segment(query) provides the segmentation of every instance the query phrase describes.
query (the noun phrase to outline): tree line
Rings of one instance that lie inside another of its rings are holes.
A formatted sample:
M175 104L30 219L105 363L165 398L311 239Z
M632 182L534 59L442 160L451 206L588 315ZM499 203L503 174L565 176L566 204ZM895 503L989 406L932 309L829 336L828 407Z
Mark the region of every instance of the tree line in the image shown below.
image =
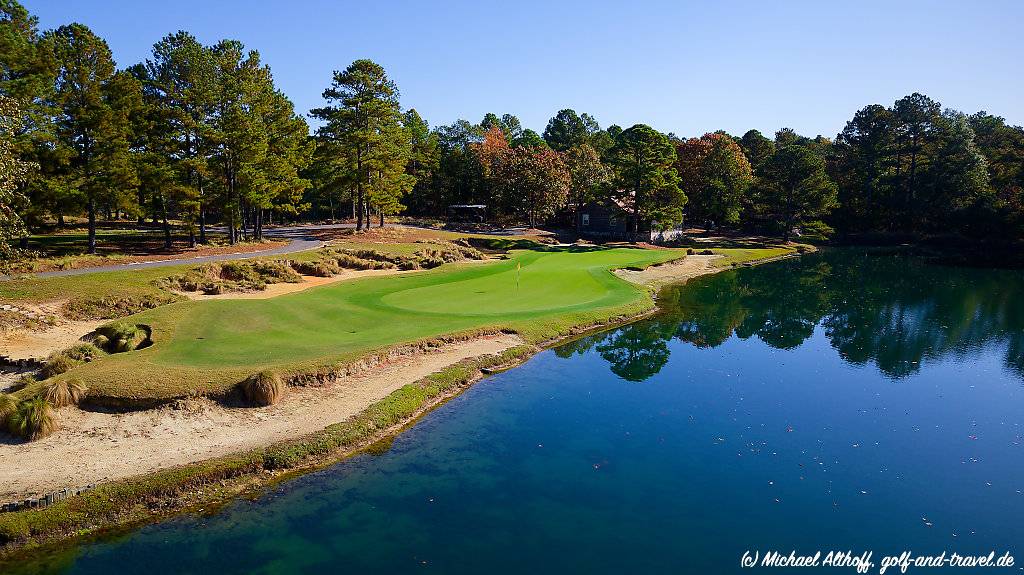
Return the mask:
M1024 233L1024 129L984 112L966 116L916 92L887 106L870 105L857 112L835 139L802 136L785 127L770 138L753 129L738 137L721 131L687 139L643 125L601 127L593 116L570 109L559 110L539 135L510 114L486 114L478 124L463 120L432 128L416 110L401 108L398 88L379 64L362 59L335 73L323 93L324 104L307 114L318 123L314 131L281 91L258 53L231 39L205 46L188 32L178 31L158 41L146 61L118 69L105 42L82 24L71 24L40 32L37 20L15 0L0 3L0 82L3 177L0 196L0 250L30 231L72 215L88 217L90 252L95 250L97 218L148 220L161 227L169 248L174 228L184 231L192 245L205 242L209 224L221 225L230 240L261 239L264 223L275 220L354 218L360 230L393 215L442 216L451 204L486 204L493 220L531 224L576 225L578 209L589 202L614 202L631 212L635 234L645 221L668 227L679 223L777 234L787 240L795 229L825 233L953 233L1020 238Z

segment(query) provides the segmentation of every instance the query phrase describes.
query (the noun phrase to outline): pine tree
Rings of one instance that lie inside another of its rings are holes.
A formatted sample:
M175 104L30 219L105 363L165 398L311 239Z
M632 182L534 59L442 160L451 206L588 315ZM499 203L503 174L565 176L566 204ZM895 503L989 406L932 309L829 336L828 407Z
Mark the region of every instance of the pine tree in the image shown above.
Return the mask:
M401 209L400 197L411 188L410 179L400 177L395 170L396 166L405 166L409 156L409 135L401 124L402 118L398 97L398 90L381 66L369 60L356 60L343 71L334 73L332 84L322 94L328 105L311 111L311 115L325 123L317 132L320 138L329 142L342 154L334 160L334 172L351 171L350 179L355 189L357 231L369 226L368 213L371 204L379 210L391 211Z
M432 192L437 183L434 178L439 166L440 157L438 148L439 138L437 133L430 130L428 123L421 117L415 109L410 109L404 115L403 124L408 132L411 146L406 172L417 180L410 194L410 206L416 213L442 213L443 206L437 205L432 196Z
M835 207L837 194L836 185L827 174L823 158L805 146L797 144L779 146L772 155L761 164L755 190L757 207L763 214L772 219L780 226L782 239L788 242L794 225L826 215Z
M632 220L630 224L632 241L636 242L643 221L664 226L682 222L682 209L688 199L679 187L679 177L674 167L676 156L675 148L667 136L646 125L638 124L618 134L614 147L609 151L610 162L615 171L613 196L631 212Z
M6 96L0 96L0 259L9 260L14 256L11 241L24 235L27 231L16 209L27 203L27 199L21 194L20 189L32 170L37 166L19 159L15 140L22 118L22 114L15 100Z
M208 187L211 174L209 159L212 154L212 143L211 139L217 77L213 53L188 32L180 31L163 38L153 46L152 55L144 64L135 68L136 74L143 83L147 104L154 117L150 127L154 131L152 139L160 139L163 149L161 154L171 165L174 193L171 199L177 203L179 216L188 228L190 245L196 244L195 229L198 223L199 243L206 243L206 219ZM156 198L160 204L166 205L167 195ZM170 230L165 228L168 243Z
M71 24L47 33L41 42L53 53L57 68L54 89L50 96L50 105L54 112L56 173L64 178L63 191L76 193L81 197L88 213L88 253L96 253L96 221L99 201L113 201L111 196L134 188L137 182L129 148L132 107L138 104L128 78L117 73L107 44L82 24Z

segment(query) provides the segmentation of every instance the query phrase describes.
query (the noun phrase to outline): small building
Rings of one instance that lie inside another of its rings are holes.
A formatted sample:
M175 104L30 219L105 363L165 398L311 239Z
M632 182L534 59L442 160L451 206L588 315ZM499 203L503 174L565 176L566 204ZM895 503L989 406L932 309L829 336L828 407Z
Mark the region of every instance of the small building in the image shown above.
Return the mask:
M450 223L483 223L486 219L486 205L476 204L463 204L459 205L449 205L446 210L447 214L447 218Z
M633 219L632 210L620 203L610 199L606 200L590 202L582 206L578 211L577 228L581 237L592 239L610 241L631 241L633 237ZM642 220L638 226L637 241L656 243L666 243L682 236L682 223L678 222L664 229L655 222Z

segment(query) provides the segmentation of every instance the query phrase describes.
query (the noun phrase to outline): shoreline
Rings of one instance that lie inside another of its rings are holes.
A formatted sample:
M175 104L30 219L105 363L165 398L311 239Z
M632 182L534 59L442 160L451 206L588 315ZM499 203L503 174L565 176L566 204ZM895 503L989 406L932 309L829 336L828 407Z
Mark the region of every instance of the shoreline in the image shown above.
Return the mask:
M486 376L515 367L541 351L590 333L624 325L657 313L656 290L670 283L683 283L693 278L733 268L708 265L714 256L684 264L692 256L634 272L629 282L647 287L652 293L652 309L626 315L613 315L592 325L578 325L568 333L558 334L535 345L518 344L497 353L464 358L422 378L406 383L343 421L263 447L211 459L199 460L153 472L99 484L93 491L44 508L0 514L0 559L6 560L42 545L69 544L82 539L159 520L260 490L273 483L344 460L392 438L432 410ZM753 265L781 259L774 257L742 264Z
M392 358L374 367L320 386L289 386L283 400L274 405L258 409L237 408L203 397L184 399L159 408L118 413L85 410L71 405L58 411L62 426L55 434L34 442L11 444L0 442L0 502L23 500L30 496L109 481L116 481L271 445L278 442L315 433L324 427L324 422L345 421L407 383L416 381L460 361L500 352L524 343L518 336L499 333ZM67 453L75 453L73 458L63 457Z

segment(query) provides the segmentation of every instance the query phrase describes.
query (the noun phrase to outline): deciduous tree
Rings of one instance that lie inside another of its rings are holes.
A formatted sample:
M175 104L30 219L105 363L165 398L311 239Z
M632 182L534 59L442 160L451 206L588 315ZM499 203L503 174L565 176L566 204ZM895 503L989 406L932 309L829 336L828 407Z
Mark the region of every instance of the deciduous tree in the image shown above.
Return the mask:
M571 178L560 154L546 147L514 147L500 157L496 167L497 184L501 192L502 202L510 212L525 219L530 227L536 227L540 222L554 214L557 209L565 205L570 186Z
M579 230L579 211L582 206L598 197L601 191L605 190L611 179L611 172L602 162L597 151L587 143L569 148L563 155L564 161L570 177L569 193L567 199L568 206L573 210L574 221L577 231Z
M720 133L710 133L700 137L676 143L677 159L676 168L682 182L681 186L688 199L688 211L699 221L712 221L720 223L733 224L738 222L744 199L753 178L751 167L741 148L730 136Z

